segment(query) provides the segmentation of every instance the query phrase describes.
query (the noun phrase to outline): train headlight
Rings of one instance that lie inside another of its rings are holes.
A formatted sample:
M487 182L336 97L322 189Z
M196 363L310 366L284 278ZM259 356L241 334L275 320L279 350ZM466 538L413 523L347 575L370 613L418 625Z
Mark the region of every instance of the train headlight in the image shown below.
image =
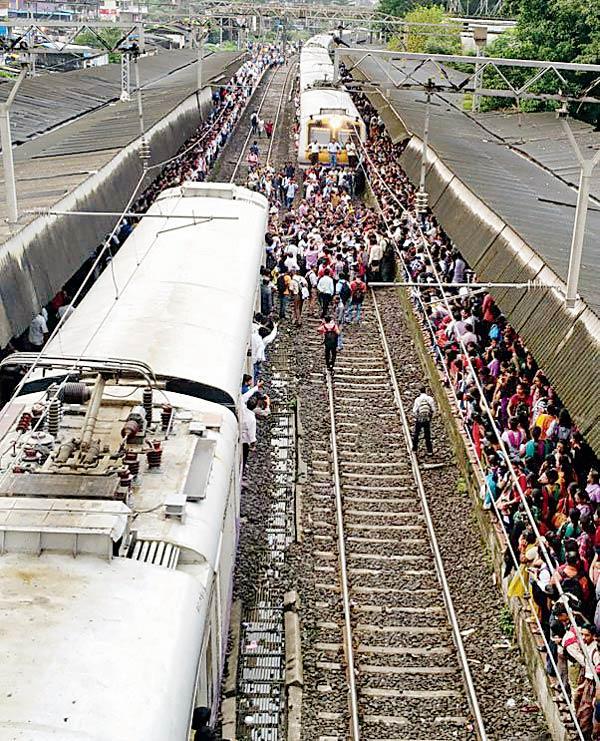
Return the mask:
M329 118L329 123L331 128L336 131L340 129L343 123L342 117L338 115L331 115Z

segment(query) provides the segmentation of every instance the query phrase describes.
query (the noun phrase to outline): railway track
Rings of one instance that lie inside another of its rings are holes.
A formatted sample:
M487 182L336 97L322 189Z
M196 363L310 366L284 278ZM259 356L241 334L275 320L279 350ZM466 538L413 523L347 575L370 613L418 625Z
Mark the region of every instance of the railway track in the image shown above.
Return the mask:
M308 725L317 730L321 741L351 739L388 739L413 741L486 738L479 709L420 477L419 465L407 445L408 426L375 297L372 292L362 325L346 327L343 347L333 376L313 375L320 400L327 409L310 453L309 476L314 488L312 519L314 578L314 610L319 614L309 660L312 690L305 686ZM323 352L317 338L310 341L315 353Z
M256 138L259 149L259 164L280 164L279 159L288 154L288 131L281 125L284 120L294 74L297 68L297 62L293 60L286 64L268 69L247 104L244 112L220 157L219 161L209 179L213 181L236 183L242 185L246 185L248 172L247 160L250 147ZM253 111L257 111L261 118L266 121L271 120L274 124L272 137L268 138L264 133L262 137L252 136L250 119Z

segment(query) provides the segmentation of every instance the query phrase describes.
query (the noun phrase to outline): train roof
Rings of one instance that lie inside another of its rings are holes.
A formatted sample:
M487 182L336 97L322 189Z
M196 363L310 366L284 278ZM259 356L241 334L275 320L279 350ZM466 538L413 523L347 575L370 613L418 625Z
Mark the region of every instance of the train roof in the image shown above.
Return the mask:
M221 405L175 394L155 395L156 408L151 432L128 443L128 450L143 450L149 437L161 438L164 450L160 468L151 471L142 463L133 492L125 498L116 478L103 469L113 458L123 421L141 400L142 387L134 387L134 396L128 381L105 388L94 433L108 448L94 467L83 470L74 460L69 473L62 474L52 454L44 464L27 463L21 473L3 471L0 480L0 579L4 588L0 611L3 670L0 680L0 738L15 741L49 741L56 738L78 741L182 741L187 738L203 635L202 630L210 605L210 592L223 560L234 557L222 547L223 533L234 527L234 522L225 516L237 465L238 428L234 415ZM64 404L56 450L84 426L83 410L78 404ZM167 518L165 505L174 493L194 490L194 499L183 498L182 516ZM160 405L166 399L177 410L168 437L160 432ZM12 429L23 407L10 405L2 425L11 429L1 439L2 449L17 435ZM125 529L130 529L117 558L111 546ZM33 433L26 433L27 444L34 446ZM32 398L20 398L30 410ZM198 436L198 425L207 429Z
M190 588L190 576L181 572L146 568L125 558L106 562L86 557L47 555L35 559L17 555L4 555L0 563L0 575L3 585L2 626L3 670L0 683L3 699L0 709L0 738L13 741L47 741L59 739L78 741L156 741L186 739L201 640L200 622L209 607L198 599L198 590ZM211 584L210 567L204 565L205 583Z
M234 405L244 367L266 231L268 204L263 196L241 187L222 184L187 183L179 187L166 190L160 195L81 303L46 350L49 356L64 356L129 359L146 363L158 377L173 379L193 395Z
M302 122L312 116L319 116L324 110L333 114L337 113L360 120L360 115L348 92L334 88L315 88L304 92L301 97L300 116Z
M315 47L322 47L329 50L333 43L333 35L329 34L319 34L312 37L304 44L303 49Z

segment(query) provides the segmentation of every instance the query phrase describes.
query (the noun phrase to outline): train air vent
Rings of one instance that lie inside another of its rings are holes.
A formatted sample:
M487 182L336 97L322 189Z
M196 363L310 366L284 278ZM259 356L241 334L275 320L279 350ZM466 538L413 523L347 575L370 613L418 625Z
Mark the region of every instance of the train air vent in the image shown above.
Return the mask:
M133 543L127 554L127 558L171 569L175 569L178 564L180 553L180 548L172 544L162 541L152 540L136 539Z

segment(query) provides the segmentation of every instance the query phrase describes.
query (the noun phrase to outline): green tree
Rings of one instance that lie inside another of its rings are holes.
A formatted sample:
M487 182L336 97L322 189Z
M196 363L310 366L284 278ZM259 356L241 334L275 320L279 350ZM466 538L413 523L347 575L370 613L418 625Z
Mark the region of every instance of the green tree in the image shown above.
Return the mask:
M88 46L99 49L107 50L107 46L112 49L122 38L124 33L123 29L114 29L102 29L97 33L87 30L80 32L74 39L74 43ZM109 61L112 63L120 61L120 52L109 52ZM102 42L98 37L102 39Z
M400 17L405 15L414 5L413 0L379 0L376 10L387 15L399 16Z
M450 22L450 17L441 5L418 5L406 14L404 20L409 24L437 24L437 28L430 25L409 25L407 33L401 38L397 36L393 37L389 44L390 49L405 49L410 52L419 53L432 53L451 54L460 52L461 45L460 38L460 25Z
M600 2L596 0L511 0L513 9L518 11L517 28L505 33L487 47L485 56L524 59L535 59L567 62L598 63L600 59ZM595 76L570 73L563 74L568 84L562 83L554 74L548 73L531 88L532 92L554 93L560 89L574 93L582 92L590 83ZM522 83L532 74L525 70L504 68L505 75L515 87ZM505 98L482 99L482 109L487 110L514 106L514 100ZM496 89L506 87L498 74L490 70L484 73L484 86ZM526 101L521 105L524 110L548 110L557 106L552 102ZM596 112L591 106L585 106L578 112L585 118L595 118Z

